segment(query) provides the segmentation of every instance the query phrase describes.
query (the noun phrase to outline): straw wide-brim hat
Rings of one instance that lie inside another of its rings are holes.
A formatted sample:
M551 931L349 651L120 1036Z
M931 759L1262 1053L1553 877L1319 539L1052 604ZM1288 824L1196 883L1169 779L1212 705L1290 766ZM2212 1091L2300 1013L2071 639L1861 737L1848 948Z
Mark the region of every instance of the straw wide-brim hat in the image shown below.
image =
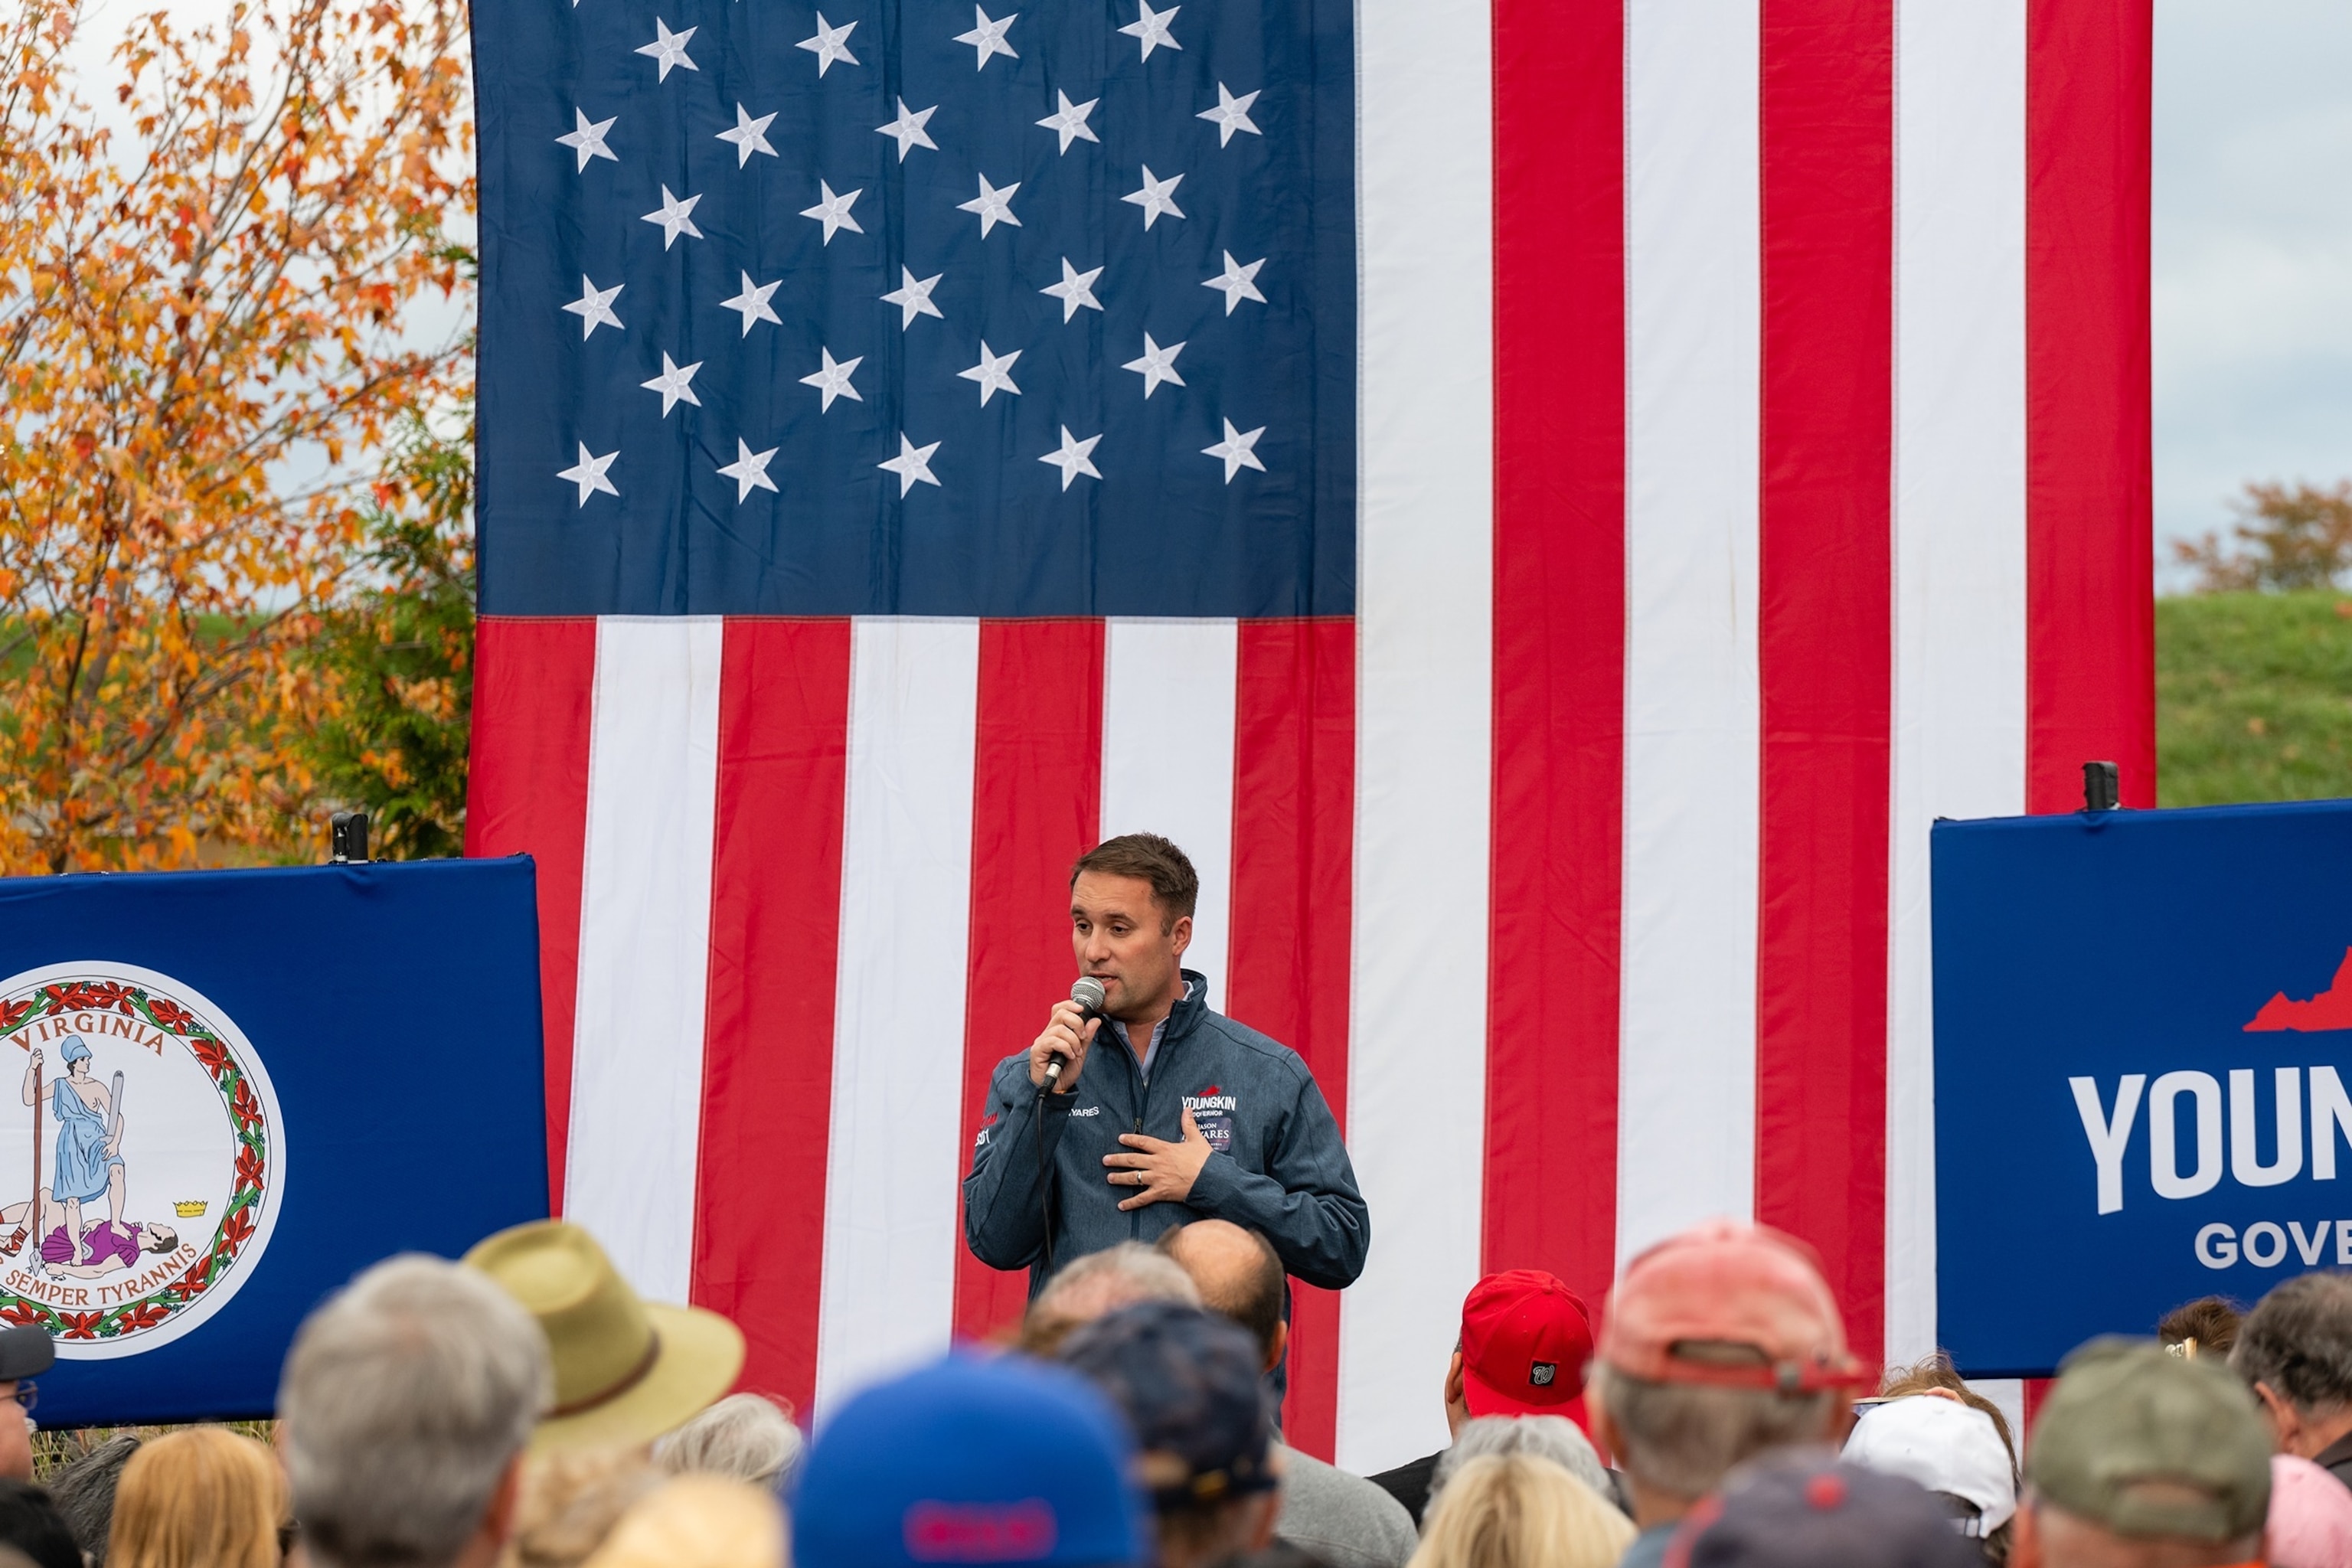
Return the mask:
M554 1384L552 1407L535 1430L530 1447L535 1453L647 1442L682 1424L730 1391L746 1358L743 1335L728 1318L708 1310L642 1301L588 1231L565 1221L530 1222L495 1234L473 1247L462 1261L488 1275L532 1314L549 1342Z

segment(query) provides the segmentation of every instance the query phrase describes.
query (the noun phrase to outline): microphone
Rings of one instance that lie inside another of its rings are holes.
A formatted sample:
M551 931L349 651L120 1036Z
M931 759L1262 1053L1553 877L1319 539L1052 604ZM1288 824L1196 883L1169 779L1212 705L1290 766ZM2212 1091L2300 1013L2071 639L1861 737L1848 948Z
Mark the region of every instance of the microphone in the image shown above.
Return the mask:
M1099 980L1090 976L1082 976L1073 984L1070 999L1081 1008L1083 1019L1100 1018L1107 998L1107 991ZM1041 1093L1053 1093L1066 1059L1057 1054L1047 1068Z

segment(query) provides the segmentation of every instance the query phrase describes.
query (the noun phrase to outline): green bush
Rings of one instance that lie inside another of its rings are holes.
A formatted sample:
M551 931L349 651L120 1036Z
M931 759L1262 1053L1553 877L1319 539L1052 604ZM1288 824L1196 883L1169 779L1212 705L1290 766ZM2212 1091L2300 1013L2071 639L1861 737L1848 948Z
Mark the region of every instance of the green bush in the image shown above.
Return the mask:
M2352 600L2329 590L2286 593L2226 592L2160 599L2155 607L2159 803L2167 806L2352 796Z

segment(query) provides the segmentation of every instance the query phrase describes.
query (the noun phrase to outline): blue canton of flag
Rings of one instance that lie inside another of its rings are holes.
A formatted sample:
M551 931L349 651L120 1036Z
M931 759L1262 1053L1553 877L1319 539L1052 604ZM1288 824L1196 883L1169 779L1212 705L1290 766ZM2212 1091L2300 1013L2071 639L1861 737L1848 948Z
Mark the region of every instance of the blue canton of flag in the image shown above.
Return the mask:
M487 0L476 8L484 269L480 356L481 604L485 613L1280 616L1354 612L1356 261L1351 15L1346 1L1060 0Z

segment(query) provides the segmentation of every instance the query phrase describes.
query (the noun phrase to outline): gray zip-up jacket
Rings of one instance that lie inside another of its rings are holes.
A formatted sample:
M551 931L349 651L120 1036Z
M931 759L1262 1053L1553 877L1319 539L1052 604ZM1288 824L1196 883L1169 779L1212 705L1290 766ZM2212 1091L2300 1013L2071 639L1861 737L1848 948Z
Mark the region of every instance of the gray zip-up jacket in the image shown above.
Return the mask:
M1148 1242L1192 1219L1214 1216L1256 1229L1268 1237L1288 1273L1320 1288L1339 1289L1354 1282L1364 1266L1370 1241L1369 1214L1332 1114L1303 1060L1289 1048L1206 1007L1204 977L1186 970L1186 991L1160 1034L1148 1084L1133 1054L1107 1026L1098 1033L1075 1091L1047 1096L1043 1114L1045 1161L1052 1193L1053 1257L1056 1266L1128 1238ZM987 1110L964 1186L966 1242L979 1260L999 1268L1030 1268L1032 1297L1042 1286L1046 1214L1039 1192L1039 1111L1025 1050L1001 1060L992 1075ZM1102 1157L1124 1150L1118 1138L1128 1131L1178 1142L1186 1108L1213 1150L1185 1204L1160 1202L1122 1213L1117 1205L1132 1192L1110 1185Z

